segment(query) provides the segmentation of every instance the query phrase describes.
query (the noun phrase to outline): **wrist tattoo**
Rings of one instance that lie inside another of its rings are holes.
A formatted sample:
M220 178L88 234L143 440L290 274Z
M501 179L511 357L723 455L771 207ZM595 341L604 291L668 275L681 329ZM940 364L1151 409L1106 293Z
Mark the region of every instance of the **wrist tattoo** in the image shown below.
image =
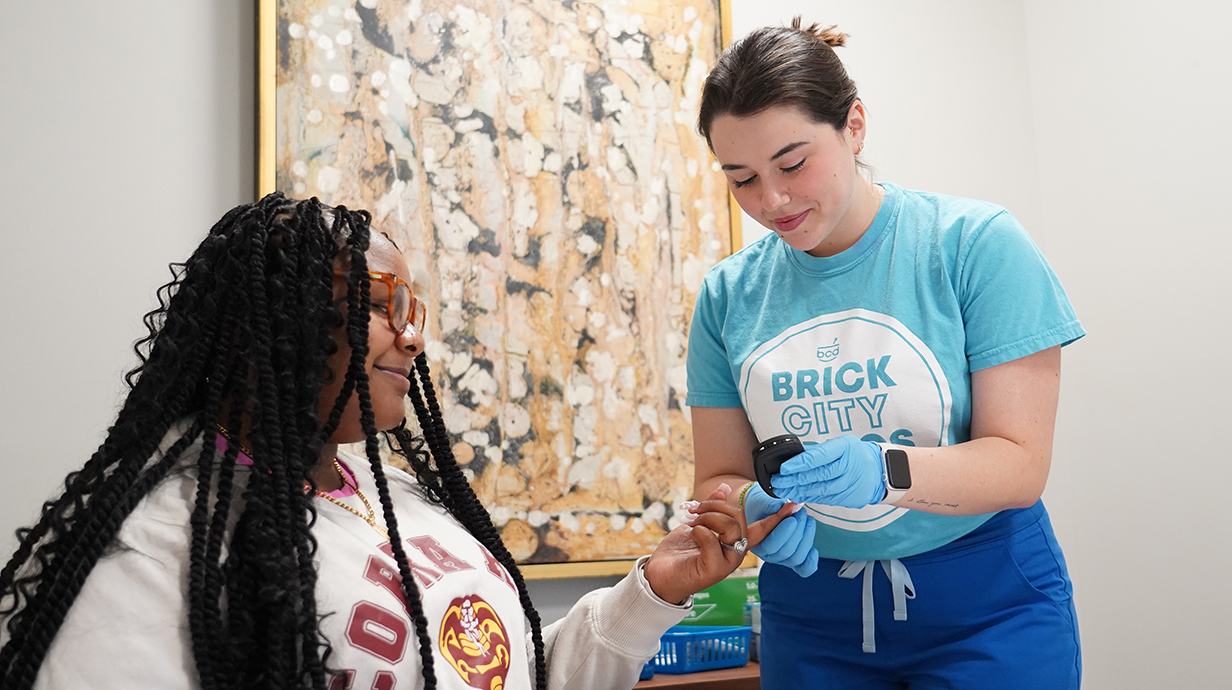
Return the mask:
M944 507L956 509L959 507L959 503L947 503L932 501L917 498L915 499L909 499L906 503L929 507Z

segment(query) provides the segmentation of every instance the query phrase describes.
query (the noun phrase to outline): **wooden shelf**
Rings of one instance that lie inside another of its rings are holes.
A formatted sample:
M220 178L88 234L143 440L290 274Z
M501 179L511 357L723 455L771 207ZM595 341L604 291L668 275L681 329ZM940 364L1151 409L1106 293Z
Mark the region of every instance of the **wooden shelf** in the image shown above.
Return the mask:
M759 665L755 662L750 662L746 666L724 669L683 674L656 673L652 678L640 682L635 685L635 690L654 688L669 688L677 690L760 690Z

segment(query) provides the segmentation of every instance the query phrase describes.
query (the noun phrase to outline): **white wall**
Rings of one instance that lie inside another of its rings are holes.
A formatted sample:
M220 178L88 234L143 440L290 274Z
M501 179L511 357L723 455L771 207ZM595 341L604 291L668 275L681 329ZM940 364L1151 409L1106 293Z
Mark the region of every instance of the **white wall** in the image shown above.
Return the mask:
M1231 416L1232 283L1227 266L1232 254L1232 222L1227 213L1232 145L1227 116L1232 110L1232 53L1225 30L1232 24L1232 6L1228 2L1090 0L1025 2L1041 198L1048 253L1063 278L1090 335L1068 353L1057 448L1061 459L1051 479L1053 513L1070 555L1092 688L1227 688L1232 681L1232 657L1226 650L1232 595L1223 576L1232 566L1226 487L1232 484L1232 455L1218 448Z
M184 258L225 210L254 196L254 2L186 1L168 3L115 0L105 3L5 2L0 5L0 266L0 468L0 551L7 557L16 543L13 530L33 520L42 501L97 448L123 394L121 374L135 363L131 344L145 333L139 316L155 305L154 288L169 278L167 263Z
M1218 445L1232 409L1226 392L1232 385L1228 343L1232 336L1232 222L1226 212L1232 155L1232 51L1226 38L1232 4L1215 0L963 0L733 1L733 32L737 37L760 25L786 23L796 13L853 34L841 52L871 112L865 155L879 176L909 187L989 199L1007 206L1023 221L1062 279L1089 335L1065 351L1063 385L1052 474L1045 497L1074 579L1084 653L1085 687L1095 689L1226 688L1232 675L1232 656L1224 650L1232 599L1224 577L1232 564L1225 490L1232 484L1232 460Z
M802 14L853 34L844 55L871 111L871 129L865 156L883 177L907 186L996 200L1018 214L1055 266L1091 335L1068 349L1053 473L1046 497L1076 583L1088 688L1223 687L1232 675L1232 656L1220 649L1232 602L1224 577L1232 562L1224 502L1232 471L1219 431L1232 409L1223 394L1232 384L1228 352L1232 291L1225 263L1232 254L1232 224L1222 212L1230 185L1232 53L1222 33L1232 22L1232 8L1219 0L876 0L844 1L733 0L735 33ZM120 374L133 363L130 347L170 261L184 257L215 218L253 195L253 4L190 0L168 3L115 0L78 9L50 2L0 4L0 324L0 552L11 550L13 529L32 520L42 499L98 445L122 391ZM597 581L534 584L532 594L548 621Z

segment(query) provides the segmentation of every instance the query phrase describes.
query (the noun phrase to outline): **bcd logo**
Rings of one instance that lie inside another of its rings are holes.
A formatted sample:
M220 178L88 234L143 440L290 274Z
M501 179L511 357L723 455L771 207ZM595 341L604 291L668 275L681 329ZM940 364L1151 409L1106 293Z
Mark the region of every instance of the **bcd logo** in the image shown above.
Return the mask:
M816 356L819 361L826 362L835 360L838 356L840 351L840 347L836 337L834 341L831 345L818 347L816 352Z

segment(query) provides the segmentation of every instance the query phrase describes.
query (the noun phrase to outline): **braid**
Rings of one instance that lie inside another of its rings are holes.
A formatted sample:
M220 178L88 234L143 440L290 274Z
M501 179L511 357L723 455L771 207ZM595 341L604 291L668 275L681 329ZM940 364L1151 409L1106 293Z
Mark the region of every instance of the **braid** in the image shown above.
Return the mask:
M415 360L417 378L411 378L410 398L437 469L433 471L425 459L419 458L409 433L404 426L392 432L398 442L396 450L405 457L431 495L439 496L443 493L443 503L462 525L493 554L513 578L526 616L530 622L536 662L536 687L542 690L547 688L545 655L539 614L532 603L522 575L491 521L490 515L478 499L453 455L431 378L426 356L421 353ZM431 494L434 486L443 489Z
M295 335L280 339L277 344L281 356L293 360L293 350L313 341L320 343L319 351L330 352L336 347L331 336L333 320L328 318L315 325L301 322L291 316L317 304L328 303L332 294L332 261L324 266L307 259L336 251L337 242L331 239L329 245L323 244L323 239L336 237L326 225L318 204L314 200L308 203L312 211L306 218L316 226L317 231L296 236L296 244L286 246L287 275L295 275L295 285L301 288L285 291L288 307L274 312L279 324L278 331ZM311 467L299 460L319 457L320 445L312 433L319 425L317 399L297 400L300 390L293 382L313 377L321 378L321 371L301 357L295 376L279 378L286 408L295 414L287 423L305 431L292 436L293 450L288 453L287 492L291 499L291 515L313 514L312 494L295 485L297 478L307 477L311 486ZM327 683L325 657L331 652L328 642L316 634L317 609L316 604L317 572L314 563L318 543L312 533L313 523L306 520L294 520L292 524L295 539L306 546L297 552L301 601L306 605L300 620L300 654L314 685Z
M392 500L381 462L367 375L364 367L368 352L368 325L370 310L360 306L370 304L370 283L367 276L366 240L361 248L359 241L351 245L351 269L347 276L349 301L347 327L352 356L343 392L353 385L359 400L361 425L365 433L365 452L374 475L379 498L389 535L391 550L399 572L402 592L410 612L417 637L425 690L433 690L436 686L433 646L423 605L402 541L393 509Z
M252 426L249 433L254 452L250 490L271 496L272 500L259 506L249 516L244 534L251 538L240 543L253 549L254 553L291 543L288 498L286 488L286 463L269 462L269 458L286 458L286 451L279 430L284 429L279 406L260 406L252 412ZM273 366L274 347L269 302L277 304L282 287L275 276L267 279L266 254L256 250L266 245L266 237L254 236L249 239L255 249L250 255L250 269L256 279L266 282L269 290L253 292L252 326L255 334L257 387L256 398L262 400L278 400L280 396ZM270 647L271 655L260 672L275 678L289 674L298 651L295 641L298 626L289 624L294 612L276 600L267 600L270 595L283 599L285 592L257 587L255 609L269 611L268 616L252 616L256 628ZM254 572L264 576L283 576L290 588L299 591L298 557L293 553L275 551L278 560L273 563L254 562ZM275 256L282 250L278 244L272 244ZM289 558L297 564L293 572L288 565Z
M201 688L326 688L328 646L317 629L314 508L302 485L316 463L323 442L317 406L329 357L336 348L329 335L340 316L330 301L332 265L345 228L348 243L366 247L368 216L337 210L331 228L318 201L294 202L274 193L255 204L236 207L215 224L190 258L171 267L171 280L158 291L158 306L143 317L149 333L135 345L138 364L124 376L130 390L102 445L79 470L66 477L63 494L45 503L36 524L18 531L18 549L0 571L0 609L6 633L0 652L0 687L17 689L32 687L49 648L90 572L115 542L126 519L158 483L174 473L195 484L188 525L187 624ZM253 449L253 470L237 473L238 442L219 452L212 424L224 418L231 429L244 429Z
M42 581L47 594L34 599L23 611L20 620L15 617L11 641L5 648L6 664L12 663L14 683L4 687L23 688L32 686L39 666L33 659L41 660L52 642L54 635L85 580L91 566L98 560L125 518L139 500L149 491L188 443L181 443L172 447L158 463L133 483L133 490L126 494L108 493L91 501L89 507L91 514L83 522L83 534L75 540L72 549L84 566L72 570L62 569L53 571L56 577ZM122 480L137 472L131 468L121 468L115 473Z
M136 432L134 425L123 421L147 414L137 396L130 396L104 442L80 471L70 473L66 479L64 493L55 500L45 503L38 523L34 527L18 529L19 548L0 572L0 615L8 615L19 609L23 601L30 602L39 580L39 574L63 554L72 554L78 539L70 529L73 522L85 522L86 502L89 497L103 491L113 492L122 488L117 479L108 477L107 471L126 459L131 462L148 458L171 423L171 416L155 417L149 433L143 436ZM177 396L168 401L169 409L179 409L188 393L187 389L176 389ZM200 361L188 360L182 363L184 371L191 376L201 369ZM4 668L15 653L14 649L0 649L0 669ZM8 619L7 628L12 634L24 616L18 615ZM166 286L159 291L162 309L167 309ZM140 365L126 376L131 385ZM133 450L131 446L136 446L135 452L122 453L123 449ZM18 573L24 570L27 576L18 579ZM180 278L173 270L174 281ZM76 558L68 558L70 566Z

